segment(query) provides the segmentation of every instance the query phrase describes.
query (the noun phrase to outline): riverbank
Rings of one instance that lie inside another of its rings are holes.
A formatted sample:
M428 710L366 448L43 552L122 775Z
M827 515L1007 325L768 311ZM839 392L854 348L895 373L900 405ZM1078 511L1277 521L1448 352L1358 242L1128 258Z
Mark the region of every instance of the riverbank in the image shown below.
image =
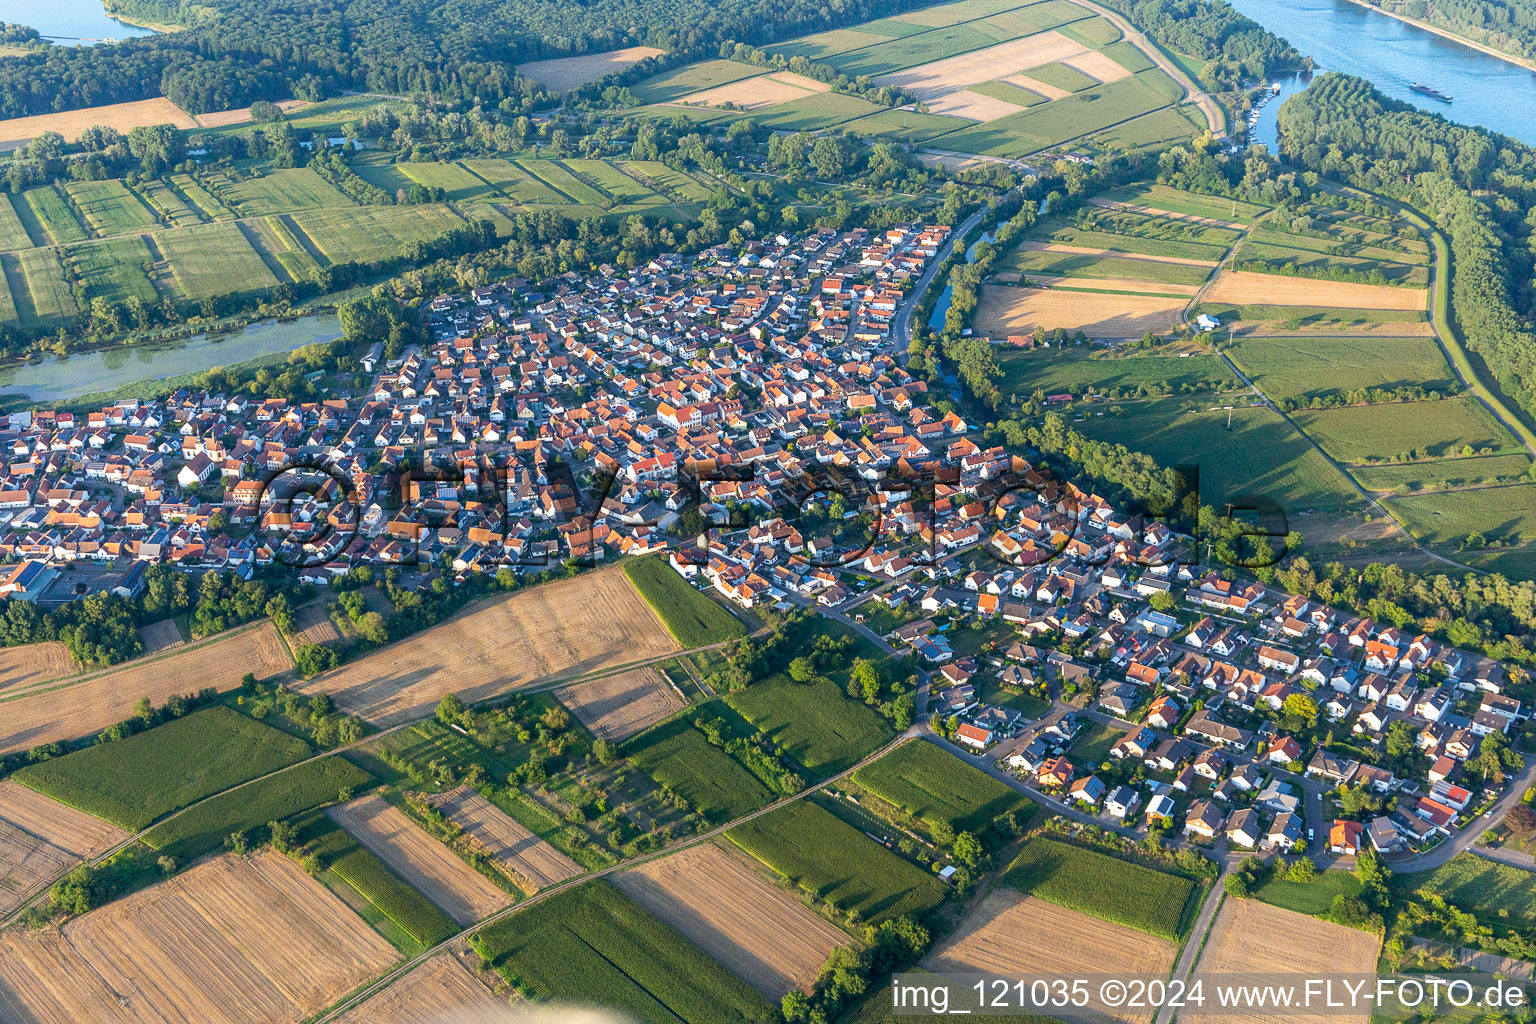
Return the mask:
M1536 72L1536 61L1503 51L1497 49L1421 20L1383 9L1364 0L1348 0L1353 4L1423 30L1520 67Z

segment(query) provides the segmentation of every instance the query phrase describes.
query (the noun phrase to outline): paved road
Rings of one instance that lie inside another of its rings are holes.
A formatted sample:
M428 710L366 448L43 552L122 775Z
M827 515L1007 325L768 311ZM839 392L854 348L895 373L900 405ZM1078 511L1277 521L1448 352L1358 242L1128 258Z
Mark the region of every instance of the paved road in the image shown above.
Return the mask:
M895 356L904 365L910 339L910 323L914 310L938 274L940 266L952 253L956 244L978 224L991 211L985 206L975 212L952 231L945 244L928 264L909 296L898 309L893 327L892 336Z
M1469 850L1479 855L1530 870L1531 863L1494 855L1502 851L1480 849L1473 845L1478 836L1489 827L1500 822L1508 811L1522 799L1525 790L1536 783L1536 757L1528 757L1528 764L1520 772L1508 778L1506 791L1484 815L1474 821L1468 821L1456 835L1433 850L1420 855L1386 859L1387 866L1396 873L1412 873L1432 870L1446 863L1457 854Z
M1221 871L1205 898L1172 974L1173 980L1185 980L1192 974L1201 953L1205 938L1225 895L1224 879L1230 865L1223 864ZM1153 1024L1165 1024L1178 1012L1176 1007L1169 1005L1160 1008L1154 1018Z

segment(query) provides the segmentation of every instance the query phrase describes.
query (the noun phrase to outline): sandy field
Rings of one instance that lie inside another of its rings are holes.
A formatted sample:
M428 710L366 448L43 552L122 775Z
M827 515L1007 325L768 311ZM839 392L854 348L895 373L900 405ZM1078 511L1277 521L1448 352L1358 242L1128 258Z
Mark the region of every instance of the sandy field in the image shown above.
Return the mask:
M68 143L77 141L84 130L92 126L103 125L114 128L125 135L134 127L164 123L170 123L181 129L198 128L197 122L169 100L162 97L152 99L92 107L56 113L0 120L0 151L17 148L43 132L52 131L60 133Z
M138 631L145 655L152 655L185 644L185 639L174 619L168 619L141 627Z
M1031 333L1037 325L1049 331L1059 327L1074 331L1080 329L1093 338L1139 338L1147 332L1162 333L1177 319L1187 300L1133 295L1104 294L988 285L983 288L974 323L977 334L999 336Z
M338 1018L337 1024L432 1024L436 1022L462 1022L466 1024L488 1024L512 1019L506 1000L496 996L449 953L431 958L361 1005Z
M719 107L731 102L739 109L754 110L779 104L829 90L828 84L792 72L777 72L725 84L685 96L676 101L683 104Z
M403 813L378 796L368 796L328 810L332 819L409 883L418 889L460 925L468 925L509 904L513 898L474 870L447 847L422 830Z
M651 47L637 46L599 53L527 63L515 66L521 75L535 79L551 89L563 92L630 66L648 57L658 56L666 51Z
M1426 310L1427 289L1339 282L1241 271L1223 271L1214 281L1204 297L1209 302L1391 310Z
M1130 71L1100 51L1088 50L1082 53L1061 59L1063 64L1098 80L1102 83L1112 82L1130 76Z
M796 900L717 847L707 842L612 877L614 884L772 1002L793 988L807 990L833 948L853 942L849 936L799 904Z
M74 858L83 859L97 855L127 838L128 833L109 823L47 797L11 780L0 780L0 820L42 839Z
M146 696L158 707L171 695L190 693L209 686L225 691L236 688L247 671L262 679L292 668L291 657L270 621L161 657L141 658L117 668L54 687L37 687L12 697L0 698L0 754L29 749L40 744L78 738L98 731L130 716L138 699Z
M1120 258L1193 266L1212 267L1216 265L1215 261L1186 258L1128 253L1117 250L1071 245L1053 242L1026 241L1019 244L1017 248L1027 250L1092 255L1113 255Z
M594 735L618 743L663 720L684 707L685 702L655 668L646 667L627 672L562 687L554 691L554 696L574 714Z
M522 879L529 894L583 873L584 869L545 841L534 835L518 822L469 787L460 788L430 800L451 820L465 829L470 836L483 845L490 856L507 867Z
M1072 95L1070 91L1038 80L1023 74L1013 74L1001 80L1036 93L1051 100L1063 98Z
M0 690L15 686L23 687L72 674L76 669L66 646L62 642L50 641L39 643L0 648Z
M1165 976L1174 963L1177 950L1173 943L1011 890L999 887L968 913L951 936L930 954L923 966L939 972L1024 974L1051 977L1093 974ZM1121 1017L1127 1021L1148 1022L1150 1015Z
M1030 284L1048 287L1055 286L1082 289L1086 288L1152 294L1194 296L1199 290L1199 286L1172 284L1134 279L1086 277L1043 276L1027 273ZM998 275L999 279L1003 279L1003 275Z
M340 634L331 619L324 600L309 603L295 610L295 623L296 631L292 639L296 645L324 644L339 639Z
M922 100L999 78L1008 73L1023 71L1088 51L1085 46L1054 30L1047 31L924 64L875 78L875 86L889 84L904 88Z
M1374 974L1381 942L1381 937L1252 900L1227 898L1198 960L1194 974L1290 973L1323 977L1339 974ZM1230 1024L1290 1024L1303 1020L1331 1021L1340 1024L1368 1024L1370 1013L1331 1016L1288 1013L1210 1016L1180 1012L1180 1020L1192 1024L1221 1021Z
M247 859L226 854L52 930L0 933L0 1019L40 1024L144 1024L163 1021L197 1021L201 1024L268 1024L305 1019L398 960L397 952L338 899L287 858L265 849Z
M251 120L250 107L244 107L192 116L204 128L218 127L245 123ZM302 110L312 105L306 101L289 99L276 101L276 105L288 115Z
M617 567L494 598L402 643L388 646L326 674L293 685L298 692L330 692L341 709L382 727L428 715L443 696L451 692L472 703L527 684L576 676L669 653L678 648L670 635Z
M930 98L926 101L930 114L956 116L980 122L989 121L1021 112L1024 107L965 89Z

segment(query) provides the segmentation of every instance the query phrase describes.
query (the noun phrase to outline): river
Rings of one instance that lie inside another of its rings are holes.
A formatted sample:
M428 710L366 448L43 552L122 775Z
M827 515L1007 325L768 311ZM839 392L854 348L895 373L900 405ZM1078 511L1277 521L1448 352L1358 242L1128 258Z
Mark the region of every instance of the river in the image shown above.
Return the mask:
M0 370L0 396L25 399L41 403L71 400L86 395L110 392L131 383L203 372L216 366L231 366L275 353L292 351L314 342L333 340L342 334L335 313L325 312L288 321L263 321L238 332L212 336L198 335L185 339L98 350L62 358L53 357Z
M48 41L72 46L153 34L152 30L130 25L109 16L99 0L0 0L0 20L36 28Z
M1536 145L1536 72L1482 52L1346 0L1230 0L1235 8L1313 58L1318 68L1343 72L1369 80L1384 94L1460 122L1483 126ZM1262 112L1254 137L1275 146L1275 115L1281 103L1272 101ZM1450 105L1415 93L1406 87L1417 80L1453 97ZM1291 92L1306 84L1302 76L1289 76L1281 81Z

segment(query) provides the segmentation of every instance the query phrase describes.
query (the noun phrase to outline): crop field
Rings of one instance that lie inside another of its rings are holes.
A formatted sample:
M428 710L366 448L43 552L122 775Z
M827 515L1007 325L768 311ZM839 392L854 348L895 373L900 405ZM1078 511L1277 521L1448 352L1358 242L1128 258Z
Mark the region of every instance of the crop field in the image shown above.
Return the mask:
M270 268L274 263L286 278L294 281L307 280L321 265L301 240L302 234L290 228L287 217L278 216L240 221L240 226L248 241Z
M997 819L1011 812L1024 815L1033 805L1021 794L933 744L921 741L903 743L890 753L853 773L852 780L878 797L929 824L943 822L956 832L982 833Z
M1155 355L1132 355L1115 358L1089 358L1076 349L1047 349L1029 350L1003 348L997 353L999 365L1004 373L1002 388L1008 393L1026 396L1041 388L1049 394L1066 393L1081 396L1091 388L1098 391L1152 388L1165 384L1175 389L1210 390L1216 388L1230 389L1238 385L1238 380L1217 357L1195 353L1185 358Z
M1110 289L1124 286L1113 282L1127 279L1159 284L1165 293L1193 297L1209 275L1209 267L1146 259L1021 249L1009 255L1006 266L1032 279L1040 275L1059 275L1082 278L1076 285L1086 288L1093 287Z
M1224 903L1194 970L1196 979L1204 975L1252 973L1284 973L1329 975L1374 974L1382 937L1252 900L1229 897ZM1330 1021L1367 1024L1371 1013L1320 1015L1305 1015L1289 1011L1275 1014L1245 1014L1242 1019L1260 1024L1286 1024L1300 1020ZM1179 1015L1199 1024L1223 1021L1221 1016L1186 1012Z
M1111 82L1127 76L1134 70L1139 71L1154 66L1143 58L1144 67L1129 69L1104 52L1090 50L1083 53L1064 58L1060 62L1067 67L1087 75L1097 82ZM1134 47L1130 47L1131 52L1136 52Z
M167 619L138 628L139 636L145 656L157 654L175 647L184 645L186 641L175 619Z
M45 243L47 239L33 239L19 218L14 203L26 201L20 196L14 197L8 195L0 197L0 227L0 250L10 251L30 248L41 242Z
M690 203L708 202L714 191L693 177L669 167L659 161L625 161L620 166L627 172L649 183L652 187L670 194L676 199Z
M1467 853L1462 853L1430 872L1398 875L1394 877L1393 890L1431 893L1442 897L1449 903L1467 910L1498 907L1507 911L1513 923L1528 926L1536 922L1536 874Z
M727 60L711 60L670 70L631 86L631 91L645 103L663 103L674 102L690 94L762 74L764 70L754 65Z
M1168 213L1222 223L1244 226L1270 208L1264 205L1234 200L1226 197L1206 195L1159 184L1135 186L1109 193L1101 201L1107 205L1118 205L1154 213Z
M967 913L950 937L932 951L923 964L931 970L946 973L976 973L1065 977L1088 974L1163 977L1174 963L1177 950L1173 942L1004 888L997 888ZM1120 1018L1130 1021L1148 1021L1150 1014Z
M1120 860L1107 855L1045 838L1030 839L1000 882L1010 888L1080 912L1175 942L1180 938L1180 924L1185 904L1196 890L1194 883L1184 878Z
M265 849L248 858L225 855L71 921L60 930L7 932L0 936L0 1017L42 1024L136 1024L149 1020L193 1020L210 1024L266 1024L307 1018L396 961L395 950L290 859Z
M176 174L171 176L170 180L174 188L189 201L198 212L212 220L226 220L234 218L234 213L190 174Z
M112 847L127 837L127 833L104 821L50 799L10 779L0 780L0 820L39 838L77 860L90 858Z
M1453 454L1468 445L1474 450L1491 447L1497 454L1516 451L1517 442L1471 393L1438 401L1396 403L1331 409L1299 411L1292 415L1300 428L1316 440L1333 458L1349 464L1385 460L1425 447L1432 456Z
M1199 465L1204 501L1215 502L1240 494L1265 494L1290 511L1310 508L1347 506L1358 502L1358 496L1339 472L1292 425L1272 409L1240 405L1236 399L1222 400L1221 405L1234 405L1230 411L1210 401L1196 405L1164 399L1131 407L1126 415L1096 415L1075 426L1087 436L1123 444L1149 454L1163 465Z
M1030 334L1037 326L1048 332L1060 327L1073 332L1081 330L1092 338L1129 339L1139 338L1146 333L1163 334L1178 321L1180 312L1187 303L1187 298L1168 298L1152 295L1087 293L1067 290L985 285L973 323L977 334L996 338Z
M1276 305L1342 307L1350 309L1425 310L1427 291L1421 288L1363 284L1241 271L1221 271L1203 298L1212 303L1233 303L1241 305Z
M471 1024L496 1024L506 1017L508 1000L496 996L451 953L443 953L429 959L360 1005L339 1017L336 1024L418 1024L439 1019L445 1008L451 1008L454 1019Z
M193 115L199 126L207 128L217 128L248 123L251 119L249 106ZM291 99L275 100L275 105L291 118L296 114L312 106L311 102Z
M241 217L248 217L329 207L353 207L354 202L309 168L272 170L237 182L231 182L221 191L221 201L238 212Z
M295 763L312 753L307 743L226 707L211 707L114 742L87 747L64 756L22 767L14 775L15 780L52 798L131 831L141 830L163 815L210 795Z
M80 291L90 298L101 296L115 303L125 302L134 296L151 305L158 300L158 292L144 269L154 259L140 234L92 241L69 246L64 249L64 262L71 270Z
M740 1024L770 1021L775 1015L775 1008L671 928L610 885L600 880L559 894L484 929L471 939L471 945L503 975L537 1000L606 1006L641 1024Z
M664 724L640 736L622 751L632 765L681 796L709 820L718 823L742 816L767 804L774 797L759 780L722 750L714 746L687 721L680 719Z
M627 560L622 565L623 574L681 647L691 648L743 636L747 633L739 620L726 609L695 589L659 555Z
M68 182L63 188L87 223L98 236L118 235L158 226L158 222L152 211L119 180Z
M618 743L669 717L686 706L685 702L654 668L644 667L634 670L562 687L554 691L554 696L573 713L594 736Z
M1433 339L1418 337L1286 337L1242 336L1227 350L1230 357L1272 400L1290 399L1305 403L1309 399L1361 388L1393 388L1416 385L1446 393L1456 387L1455 377L1438 344Z
M1234 260L1246 270L1272 274L1305 276L1340 271L1362 274L1379 273L1393 284L1423 287L1428 284L1428 268L1387 259L1349 256L1314 251L1309 249L1258 242L1249 237L1237 250Z
M886 109L861 98L839 93L819 93L765 110L756 115L755 120L763 126L782 131L814 131L873 114Z
M573 173L558 161L543 159L538 160L526 159L519 161L518 166L564 196L571 202L581 205L601 207L609 203L608 198L601 192Z
M378 796L367 796L355 801L331 808L328 812L332 819L361 844L385 862L395 873L424 894L458 924L468 925L507 905L512 898L473 869L448 848L417 826L402 812Z
M1131 151L1168 142L1187 139L1206 130L1207 125L1204 117L1194 105L1180 105L1159 110L1094 134L1085 141L1101 151L1121 149Z
M0 120L0 151L17 148L29 140L45 132L57 132L64 136L66 142L76 142L87 128L98 125L110 126L125 135L134 127L167 123L183 129L196 129L197 123L170 100L162 98L103 105L27 117Z
M943 137L943 148L1002 157L1021 157L1080 137L1164 107L1178 99L1183 92L1161 69L1153 69L1118 81L1096 86L1011 116L958 131Z
M803 684L792 681L786 675L775 675L727 696L725 702L771 738L784 752L816 776L832 775L851 766L889 740L894 732L887 721L871 708L846 696L840 686L828 678Z
M382 727L427 714L445 694L454 693L470 703L531 683L579 675L671 653L677 646L620 570L604 570L494 598L475 606L404 643L388 646L326 674L293 685L297 691L331 693L338 707Z
M613 885L748 984L766 999L776 1001L792 988L807 991L833 948L850 943L848 935L808 910L719 847L706 842L614 876Z
M519 73L540 82L549 88L562 93L615 72L627 68L644 59L662 55L665 51L649 46L634 46L614 50L556 59L525 63L515 66Z
M566 201L557 192L509 160L496 159L462 160L465 168L490 183L503 194L519 205L559 205Z
M63 875L78 862L77 858L0 819L0 916L8 915L21 906L36 893Z
M526 882L525 889L530 893L583 873L582 868L466 785L436 798L431 801L451 820L460 826L486 849L489 855Z
M415 162L399 163L391 166L404 178L403 185L419 184L426 187L443 189L449 201L458 202L482 197L495 190L488 183L457 163L439 162Z
M835 906L842 914L854 909L870 925L905 914L920 916L944 901L945 886L933 875L889 851L814 803L801 800L732 828L725 834L733 843L802 890Z
M30 190L23 194L37 222L54 245L86 240L88 233L69 208L60 192L54 187L47 186Z
M66 646L57 640L0 648L0 692L11 687L24 687L69 675L75 671L73 661Z
M326 604L323 600L305 605L295 610L295 630L294 639L301 644L324 644L334 642L340 638L340 634L329 616Z
M605 161L593 159L572 159L564 160L565 166L604 191L618 204L626 205L665 201L649 187Z
M934 29L907 36L880 41L872 45L825 57L823 61L851 78L866 75L884 80L883 76L922 64L937 61L954 55L987 48L1006 39L1009 34L999 30L992 30L983 22L969 22Z
M1056 91L1058 97L1077 92L1096 84L1097 79L1067 64L1065 60L1055 60L1037 67L1030 68L1027 77L1032 81L1046 85Z
M1086 49L1083 44L1056 31L1042 31L1037 34L923 64L881 77L876 84L900 87L924 100L1000 78L1000 68L1016 71L1036 68L1066 57L1083 53Z
M236 224L225 222L193 226L185 229L159 232L154 238L169 266L177 288L186 299L199 300L207 296L234 293L248 294L276 287L278 280Z
M396 257L405 243L429 240L449 229L463 224L463 220L445 206L428 204L402 207L370 207L338 209L316 209L294 213L286 219L313 242L314 248L333 264L349 262L369 262Z
M843 127L848 131L859 136L872 136L879 135L899 140L921 143L967 125L968 121L957 117L945 117L902 110L884 110L847 123Z
M339 756L310 761L228 793L211 798L150 829L143 841L157 851L185 860L220 847L232 832L250 832L272 821L289 818L337 800L343 790L356 790L374 782L369 774Z
M956 0L948 3L907 12L889 19L869 23L859 27L861 31L873 31L872 26L880 26L880 31L889 31L889 35L897 35L899 31L887 29L894 24L902 24L924 27L937 27L991 16L1032 3L1036 0Z
M1400 464L1353 468L1350 473L1366 489L1378 491L1392 491L1401 486L1409 491L1524 481L1531 462L1530 456L1518 454L1503 456L1484 456L1450 459L1432 459Z
M9 687L0 698L0 753L8 753L51 742L75 739L98 731L130 716L139 698L148 697L157 707L173 694L187 694L209 686L224 691L237 687L246 671L264 679L293 667L290 655L270 622L265 621L254 627L231 632L162 657L139 659L122 666L54 686Z
M831 87L826 83L790 72L775 72L732 82L686 95L676 102L721 108L730 103L735 109L756 110L826 91Z

